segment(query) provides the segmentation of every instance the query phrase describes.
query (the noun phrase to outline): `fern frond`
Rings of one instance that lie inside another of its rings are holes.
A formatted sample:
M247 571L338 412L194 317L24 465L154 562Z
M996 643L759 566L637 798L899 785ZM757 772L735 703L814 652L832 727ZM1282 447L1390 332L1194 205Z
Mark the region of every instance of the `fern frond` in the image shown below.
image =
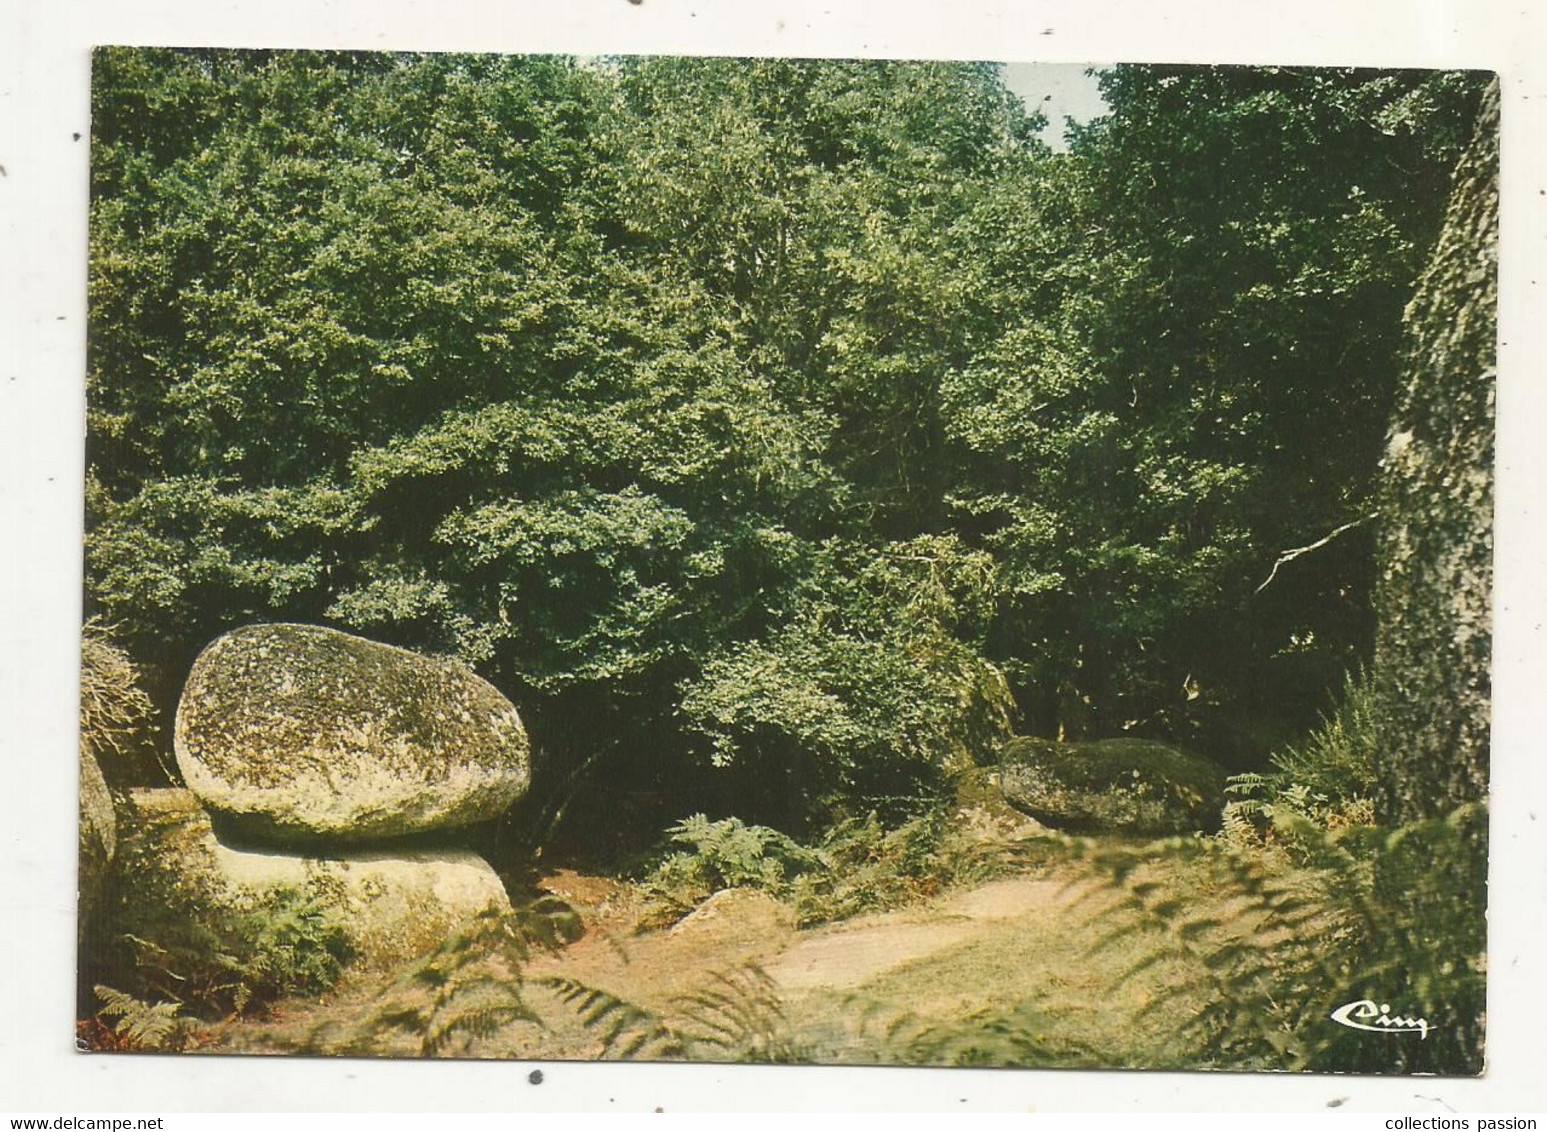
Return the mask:
M538 984L551 988L561 1000L574 1009L578 1018L587 1029L600 1034L602 1058L632 1059L648 1050L657 1057L685 1056L689 1053L690 1042L663 1020L648 1010L600 988L585 984L566 976L552 975L540 979Z
M192 1019L181 1016L179 1003L165 1001L149 1003L105 985L95 985L94 991L101 1004L97 1012L98 1016L108 1020L117 1019L112 1030L127 1048L150 1050L180 1049L191 1036L195 1024Z

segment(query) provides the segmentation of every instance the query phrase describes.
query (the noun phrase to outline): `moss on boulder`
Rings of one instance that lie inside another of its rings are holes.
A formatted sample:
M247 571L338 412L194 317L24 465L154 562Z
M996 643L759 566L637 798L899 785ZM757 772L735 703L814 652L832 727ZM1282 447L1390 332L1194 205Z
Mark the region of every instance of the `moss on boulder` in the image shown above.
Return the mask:
M312 856L234 848L217 839L208 816L189 791L177 789L133 790L124 809L123 866L116 881L117 926L161 944L170 939L231 940L231 925L287 893L304 903L325 908L339 929L356 966L381 970L431 951L459 927L490 906L510 910L507 892L491 867L474 852L459 850L372 851L326 856ZM235 956L243 964L261 957Z
M497 817L526 791L530 776L529 741L513 705L493 687L456 661L428 657L322 627L292 623L246 626L217 639L196 659L179 703L174 738L178 769L199 799L246 839L284 846L313 846L376 841L460 826Z
M1082 833L1110 832L1147 836L1166 836L1216 828L1220 822L1226 773L1217 764L1164 743L1137 738L1066 743L1023 737L1011 740L1000 750L999 785L1010 804L1053 828Z

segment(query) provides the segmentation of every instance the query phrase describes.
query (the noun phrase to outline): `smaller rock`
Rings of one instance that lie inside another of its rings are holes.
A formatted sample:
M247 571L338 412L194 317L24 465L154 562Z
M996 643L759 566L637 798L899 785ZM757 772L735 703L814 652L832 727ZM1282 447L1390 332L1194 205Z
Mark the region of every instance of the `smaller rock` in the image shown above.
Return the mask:
M706 899L692 912L669 929L669 936L709 939L717 939L728 934L739 936L765 934L774 935L793 926L794 919L789 909L769 894L753 888L737 887L717 891Z
M1066 743L1023 737L1012 740L1001 749L999 775L1004 796L1013 806L1054 828L1077 833L1122 833L1140 836L1168 836L1218 828L1224 801L1225 770L1211 761L1161 742L1134 738Z

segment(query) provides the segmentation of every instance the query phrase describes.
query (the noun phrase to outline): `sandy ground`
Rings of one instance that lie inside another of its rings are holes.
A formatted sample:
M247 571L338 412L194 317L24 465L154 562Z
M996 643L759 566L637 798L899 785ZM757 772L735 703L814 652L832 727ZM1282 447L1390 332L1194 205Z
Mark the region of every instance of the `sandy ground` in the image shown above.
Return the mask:
M879 975L982 936L985 924L1026 917L1038 911L1065 910L1071 897L1062 882L1035 878L1012 878L992 882L957 894L927 909L866 916L800 934L763 969L783 988L790 991L816 988L847 989L859 987Z

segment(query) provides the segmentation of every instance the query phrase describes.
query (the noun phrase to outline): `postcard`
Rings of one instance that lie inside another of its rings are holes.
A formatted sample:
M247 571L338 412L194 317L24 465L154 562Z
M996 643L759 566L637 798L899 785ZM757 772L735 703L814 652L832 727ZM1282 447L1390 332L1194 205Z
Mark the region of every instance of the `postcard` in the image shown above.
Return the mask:
M88 1052L1043 1068L1473 1075L1485 1065L1500 85L1491 71L1298 66L384 52L101 46L92 59L77 1045Z

